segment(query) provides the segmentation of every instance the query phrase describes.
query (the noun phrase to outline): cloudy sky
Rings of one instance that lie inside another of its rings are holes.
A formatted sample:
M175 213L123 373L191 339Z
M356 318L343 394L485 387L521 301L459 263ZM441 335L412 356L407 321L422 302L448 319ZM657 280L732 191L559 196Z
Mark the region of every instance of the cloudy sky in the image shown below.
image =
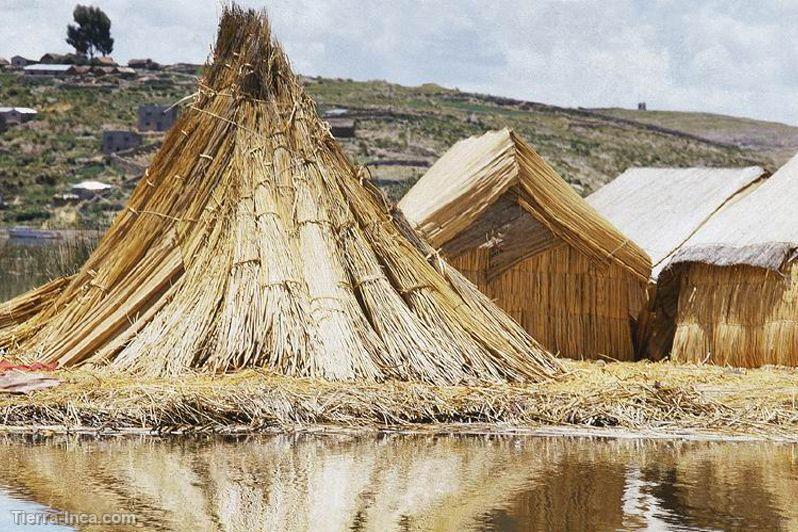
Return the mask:
M567 106L633 106L639 101L648 101L649 108L714 112L774 120L798 125L798 40L795 36L798 2L791 0L459 0L261 0L241 0L242 5L266 8L298 71L311 75L387 80L410 85L431 82L457 88ZM87 0L108 12L116 42L114 57L121 62L133 57L151 57L162 62L200 62L207 58L221 4L219 0ZM69 51L63 39L75 0L0 0L0 58L18 54L36 57L47 51Z

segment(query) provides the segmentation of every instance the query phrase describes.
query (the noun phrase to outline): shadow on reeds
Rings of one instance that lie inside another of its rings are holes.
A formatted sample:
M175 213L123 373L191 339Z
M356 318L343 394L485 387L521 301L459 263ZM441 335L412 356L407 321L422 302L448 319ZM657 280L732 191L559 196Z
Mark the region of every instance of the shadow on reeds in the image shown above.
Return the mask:
M497 437L431 436L278 435L244 439L190 438L161 440L147 437L106 439L63 437L40 439L9 437L0 440L0 484L18 495L63 511L98 514L134 513L138 528L177 530L459 530L477 529L538 530L709 528L738 529L772 529L798 526L798 512L791 505L798 488L794 446L738 443Z
M97 244L100 234L95 232L87 232L55 240L46 240L42 241L19 239L0 239L0 303L56 277L73 274L81 267Z

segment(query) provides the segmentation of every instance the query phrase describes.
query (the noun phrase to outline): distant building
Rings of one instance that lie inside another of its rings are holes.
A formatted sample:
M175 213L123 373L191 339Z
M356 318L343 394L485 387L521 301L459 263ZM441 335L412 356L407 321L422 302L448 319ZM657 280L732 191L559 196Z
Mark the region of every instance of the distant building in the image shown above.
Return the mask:
M79 202L81 198L78 194L72 193L65 193L61 194L56 194L52 196L53 205L57 207L73 204Z
M33 109L24 107L0 107L0 115L7 125L24 123L34 119L37 115L37 111Z
M84 181L70 186L71 193L81 199L90 199L98 195L101 195L108 192L114 188L115 186L97 181Z
M0 67L2 67L9 66L10 64L9 60L6 59L2 57L0 57Z
M161 132L169 130L176 120L178 113L177 108L153 104L146 104L138 106L138 121L137 125L139 131L156 131Z
M11 65L16 68L23 68L28 65L36 64L37 61L26 58L22 56L16 55L11 58Z
M39 60L39 64L87 64L88 62L87 57L72 53L63 54L55 53L45 53Z
M71 74L71 69L75 69L75 65L63 64L34 64L23 67L25 76L48 76L63 77Z
M135 69L128 67L115 67L116 74L124 78L132 78L137 76L137 73Z
M347 138L355 138L355 122L353 119L335 118L330 118L328 121L332 135L336 138L340 139Z
M646 111L647 109L646 102L639 102L637 108L640 111Z
M90 73L91 67L87 65L73 65L68 72L71 75L85 75Z
M324 118L336 118L345 116L348 114L348 110L343 108L333 108L324 112Z
M149 58L144 59L131 59L128 63L128 67L140 70L156 70L160 69L160 65L156 62Z
M129 131L113 130L115 131L103 131L102 138L102 149L103 153L108 154L119 152L134 148L140 146L142 141L141 136L135 132Z
M91 63L101 66L119 66L112 57L108 56L99 56L101 57L96 57L91 60Z
M110 75L117 73L117 67L113 66L94 65L90 67L90 71L93 75L97 76L101 76Z

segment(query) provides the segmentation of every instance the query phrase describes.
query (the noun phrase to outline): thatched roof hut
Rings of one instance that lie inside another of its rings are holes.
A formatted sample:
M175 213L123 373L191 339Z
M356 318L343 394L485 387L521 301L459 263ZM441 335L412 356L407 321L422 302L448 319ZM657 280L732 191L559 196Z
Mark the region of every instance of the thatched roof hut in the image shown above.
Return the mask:
M472 379L536 379L558 373L558 362L463 277L438 258L368 180L363 170L350 162L323 123L279 45L273 41L265 15L232 7L224 10L211 63L203 72L197 95L170 132L132 197L81 270L45 309L15 329L0 335L0 346L66 367L82 363L107 364L118 370L171 376L195 369L225 371L245 367L262 367L285 375L334 379L402 379L453 384Z
M670 258L689 238L730 200L752 191L767 175L763 168L756 166L742 168L631 168L586 198L588 203L628 237L641 247L652 259L652 276L655 280Z
M631 168L588 197L586 201L649 254L653 263L651 283L649 287L649 307L639 319L636 342L639 356L659 358L667 355L673 334L672 316L674 304L672 290L658 291L656 284L660 273L683 244L726 205L743 197L761 184L768 174L762 167L753 166L745 168Z
M683 361L702 361L748 367L754 367L766 364L798 365L798 265L795 260L798 247L798 156L795 156L752 193L726 207L696 232L676 253L661 277L661 285L666 282L675 302L672 358Z
M459 141L423 176L398 204L413 224L485 293L518 320L531 335L551 350L567 356L592 358L601 355L627 360L634 357L633 335L634 321L645 302L645 286L651 271L651 262L646 254L585 202L534 150L512 131L506 129Z

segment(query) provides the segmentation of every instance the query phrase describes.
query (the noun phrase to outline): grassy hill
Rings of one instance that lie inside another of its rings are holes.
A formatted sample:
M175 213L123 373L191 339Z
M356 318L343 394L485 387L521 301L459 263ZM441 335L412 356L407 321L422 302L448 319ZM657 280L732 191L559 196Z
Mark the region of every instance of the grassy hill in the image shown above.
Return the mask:
M771 153L757 144L719 142L697 138L694 132L665 131L603 111L599 113L482 95L470 94L433 85L406 87L380 81L358 82L350 80L307 78L307 89L319 104L320 111L337 107L346 108L357 121L357 138L341 141L345 149L359 164L368 164L373 176L395 200L453 143L464 137L507 126L517 129L580 193L587 194L632 165L744 165L756 163L772 165ZM10 128L2 135L0 145L0 192L7 205L0 213L0 225L26 224L53 227L91 227L107 224L129 193L135 172L106 158L99 152L102 129L134 128L136 108L141 103L174 103L195 91L193 77L168 71L128 81L109 77L96 85L45 80L32 83L13 73L0 74L0 105L27 106L40 110L36 121ZM53 194L68 192L69 185L88 178L106 181L120 186L111 197L62 207L53 207ZM150 133L144 140L154 149L132 156L134 164L145 165L161 138Z
M798 127L780 123L707 113L699 113L664 111L642 111L613 108L593 110L597 113L680 131L712 141L735 145L755 151L768 159L771 164L777 167L783 164L798 151Z

